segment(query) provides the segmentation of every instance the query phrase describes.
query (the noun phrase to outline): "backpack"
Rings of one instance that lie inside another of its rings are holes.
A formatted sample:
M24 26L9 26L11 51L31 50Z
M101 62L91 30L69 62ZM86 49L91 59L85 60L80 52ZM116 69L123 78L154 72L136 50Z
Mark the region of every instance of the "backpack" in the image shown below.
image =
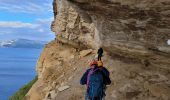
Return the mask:
M97 69L92 68L94 69L90 69L90 70L87 77L87 93L90 98L98 97L102 97L104 94L103 93L104 85L104 81L102 73L100 69L101 68L95 68Z

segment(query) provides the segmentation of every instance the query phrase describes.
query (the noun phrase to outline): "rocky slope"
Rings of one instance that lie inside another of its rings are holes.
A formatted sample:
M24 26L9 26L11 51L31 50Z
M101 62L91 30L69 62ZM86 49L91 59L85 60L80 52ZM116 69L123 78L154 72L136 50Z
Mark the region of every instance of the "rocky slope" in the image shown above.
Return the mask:
M84 87L79 85L79 79L87 67L90 60L95 58L96 50L99 47L103 47L105 51L104 58L103 57L104 64L109 70L111 74L112 84L108 87L107 92L106 100L170 100L170 47L167 43L168 39L170 39L170 0L54 0L53 4L54 10L54 15L55 19L52 23L52 29L56 34L56 39L47 45L46 46L39 59L37 64L38 80L34 85L25 98L31 100L83 100L85 89ZM85 56L87 52L88 56Z

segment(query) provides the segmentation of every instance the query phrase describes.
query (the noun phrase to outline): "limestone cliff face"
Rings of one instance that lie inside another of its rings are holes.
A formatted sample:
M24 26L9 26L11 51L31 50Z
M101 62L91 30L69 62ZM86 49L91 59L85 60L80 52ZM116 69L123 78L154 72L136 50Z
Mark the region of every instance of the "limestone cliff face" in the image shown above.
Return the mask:
M95 34L95 28L93 23L88 23L88 19L87 21L81 17L79 13L65 0L55 0L54 3L54 13L56 13L55 18L55 19L52 24L52 31L54 31L56 33L57 37L58 40L62 42L70 44L75 47L85 48L89 48L89 46L96 47L94 40Z
M51 27L52 31L56 33L56 40L53 41L46 46L39 59L37 64L37 68L39 79L29 92L26 97L29 100L83 100L85 88L79 85L79 79L85 70L89 60L94 59L97 47L103 47L105 52L103 59L105 65L109 69L112 82L106 92L107 93L106 100L170 100L170 47L167 43L168 39L170 39L170 0L54 0L53 4L55 20L52 23ZM82 57L82 50L86 50L87 48L90 54L88 56ZM62 87L67 87L67 90L61 91Z
M150 60L153 62L163 62L159 59L153 59L157 56L161 56L158 54L170 55L170 48L167 43L168 39L170 39L170 23L169 25L170 17L170 5L168 0L142 0L138 1L134 0L125 0L121 1L117 0L60 0L58 1L56 0L54 4L54 12L56 12L55 20L52 25L52 29L58 36L58 40L66 43L76 45L76 47L87 47L95 48L100 46L110 53L115 55L124 56L141 60L142 57L145 60ZM162 57L166 60L167 58Z

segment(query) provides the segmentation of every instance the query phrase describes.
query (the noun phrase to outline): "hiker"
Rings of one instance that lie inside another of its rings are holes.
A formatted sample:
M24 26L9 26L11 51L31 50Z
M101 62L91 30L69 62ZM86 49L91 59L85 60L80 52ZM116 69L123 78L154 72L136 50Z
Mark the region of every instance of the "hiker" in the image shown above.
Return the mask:
M98 61L101 61L101 58L103 53L103 49L101 47L99 48L97 54L98 52Z
M86 97L85 95L85 100L103 100L105 96L105 92L106 86L107 85L111 84L111 81L109 77L109 72L105 67L101 66L99 68L98 63L98 62L94 60L90 63L90 68L86 70L86 71L83 75L80 81L81 86L82 85L86 85L87 86Z

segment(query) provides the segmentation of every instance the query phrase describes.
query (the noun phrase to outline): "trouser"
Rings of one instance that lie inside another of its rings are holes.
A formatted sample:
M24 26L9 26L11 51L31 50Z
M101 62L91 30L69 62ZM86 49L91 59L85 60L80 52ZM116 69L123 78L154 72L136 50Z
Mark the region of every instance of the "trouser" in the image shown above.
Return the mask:
M98 55L98 61L102 61L101 60L102 55Z

